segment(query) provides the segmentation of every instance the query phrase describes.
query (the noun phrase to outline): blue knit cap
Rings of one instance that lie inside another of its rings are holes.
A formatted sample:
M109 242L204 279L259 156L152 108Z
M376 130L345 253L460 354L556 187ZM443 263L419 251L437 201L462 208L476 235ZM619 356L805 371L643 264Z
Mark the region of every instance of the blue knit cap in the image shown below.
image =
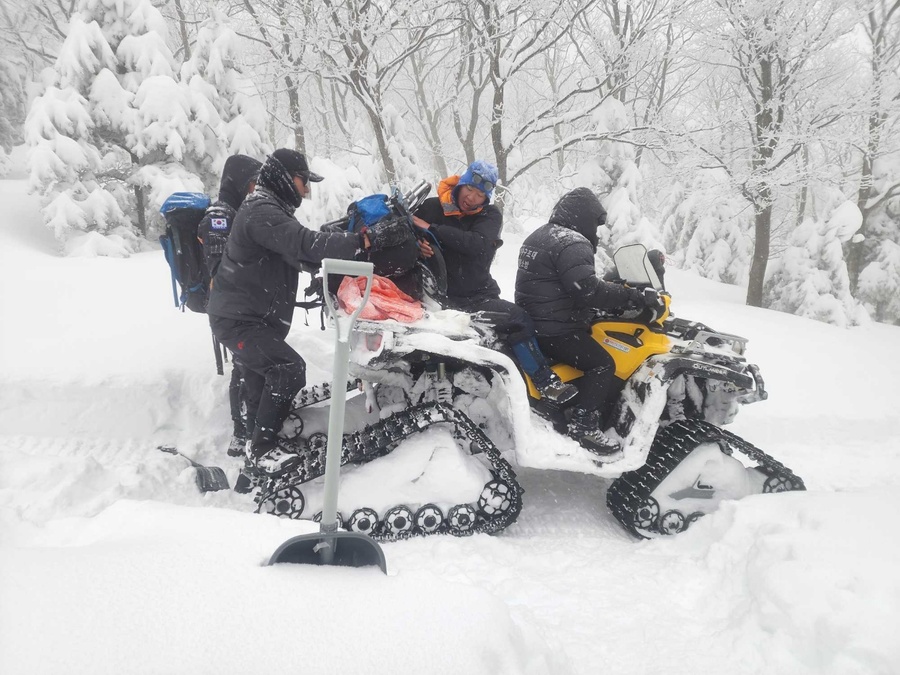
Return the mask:
M494 187L497 183L498 179L498 170L494 165L482 160L477 160L472 163L460 177L458 186L470 185L485 193L488 201L491 199ZM484 181L491 184L490 189L485 190Z

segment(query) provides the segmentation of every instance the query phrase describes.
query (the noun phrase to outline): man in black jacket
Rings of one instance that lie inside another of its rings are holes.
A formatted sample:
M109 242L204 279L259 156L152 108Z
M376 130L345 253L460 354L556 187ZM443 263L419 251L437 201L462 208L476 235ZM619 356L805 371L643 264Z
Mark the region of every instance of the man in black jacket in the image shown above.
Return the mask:
M563 383L549 367L535 339L535 330L529 315L516 305L500 298L500 288L489 271L497 249L501 245L502 213L490 200L498 179L496 166L477 159L462 175L445 178L438 186L438 196L425 200L413 218L414 224L431 232L440 244L447 268L447 304L452 308L472 313L484 312L505 329L504 339L509 344L521 367L530 377L541 394L557 402L569 401L578 393L574 386ZM429 256L430 246L425 245L423 253Z
M324 179L311 171L303 154L289 149L278 149L269 156L260 171L255 192L248 197L238 211L213 285L207 309L214 335L235 354L245 376L250 440L247 446L247 457L261 472L273 475L282 474L297 464L300 458L293 448L279 445L278 435L296 394L306 383L305 360L284 341L291 326L300 271L319 265L324 258L352 259L363 256L365 247L377 248L375 233L319 232L308 229L293 217L294 211L310 193L310 184Z
M215 277L236 213L246 197L253 191L262 163L254 158L237 153L227 158L224 165L220 185L218 200L208 207L202 220L198 226L198 237L202 243L205 261L210 281ZM243 376L239 365L232 359L232 370L229 391L230 408L233 425L233 433L227 452L231 456L240 456L244 454L248 435L241 409Z
M554 207L549 222L536 230L526 238L519 252L515 297L517 303L529 313L535 324L540 348L552 358L576 367L584 372L578 387L580 396L569 423L569 434L587 448L603 456L619 451L619 444L601 432L602 416L610 400L617 392L614 359L590 335L594 308L612 310L651 307L658 308L662 300L652 288L642 291L603 281L595 271L595 255L598 242L597 230L606 220L606 213L596 195L587 188L578 188L564 195Z

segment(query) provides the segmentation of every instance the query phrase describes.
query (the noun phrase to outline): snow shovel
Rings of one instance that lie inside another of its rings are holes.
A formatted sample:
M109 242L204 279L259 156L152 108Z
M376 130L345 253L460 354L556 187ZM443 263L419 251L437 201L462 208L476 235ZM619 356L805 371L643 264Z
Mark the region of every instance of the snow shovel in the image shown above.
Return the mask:
M177 448L170 446L158 446L159 450L168 454L179 456L187 460L196 471L195 476L196 485L201 492L208 492L231 489L229 483L223 468L218 467L210 467L204 466L177 450Z
M319 533L297 536L284 542L273 554L268 564L289 563L359 567L377 565L386 574L386 561L381 547L369 537L360 533L339 531L337 521L337 504L346 397L339 394L345 390L349 367L350 338L354 324L369 298L373 275L373 263L325 259L322 265L323 286L326 290L324 304L335 323L336 335L333 369L332 390L335 394L330 408L327 439L323 510ZM329 274L336 274L366 277L367 282L361 305L348 317L340 311L336 298L327 292Z

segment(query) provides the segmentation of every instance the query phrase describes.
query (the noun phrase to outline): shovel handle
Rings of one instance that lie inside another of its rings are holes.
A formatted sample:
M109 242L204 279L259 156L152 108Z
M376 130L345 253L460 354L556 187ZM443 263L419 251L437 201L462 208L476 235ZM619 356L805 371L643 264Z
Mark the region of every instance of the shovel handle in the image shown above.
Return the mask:
M335 394L329 413L325 474L324 501L320 527L322 532L333 532L337 529L336 518L339 483L339 477L346 396L344 389L349 369L350 337L354 323L368 301L372 284L373 272L373 263L328 259L322 261L323 286L326 290L326 306L330 315L334 320L336 331L336 339L334 357L332 390ZM367 281L364 295L359 306L349 317L340 315L337 300L328 290L328 274L341 274L366 277ZM330 564L332 560L334 551L330 546L323 546L319 552L323 563Z
M373 272L373 263L369 262L327 258L322 261L323 275L332 274L339 274L357 276L370 276Z

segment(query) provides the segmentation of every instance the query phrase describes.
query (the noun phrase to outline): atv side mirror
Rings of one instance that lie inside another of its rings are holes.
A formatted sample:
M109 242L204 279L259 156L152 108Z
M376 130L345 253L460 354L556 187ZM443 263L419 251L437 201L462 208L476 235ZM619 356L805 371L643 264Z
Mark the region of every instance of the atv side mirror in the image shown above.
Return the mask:
M632 244L618 248L613 256L619 278L629 285L636 286L650 286L658 290L664 290L664 286L649 259L646 248L641 244Z

